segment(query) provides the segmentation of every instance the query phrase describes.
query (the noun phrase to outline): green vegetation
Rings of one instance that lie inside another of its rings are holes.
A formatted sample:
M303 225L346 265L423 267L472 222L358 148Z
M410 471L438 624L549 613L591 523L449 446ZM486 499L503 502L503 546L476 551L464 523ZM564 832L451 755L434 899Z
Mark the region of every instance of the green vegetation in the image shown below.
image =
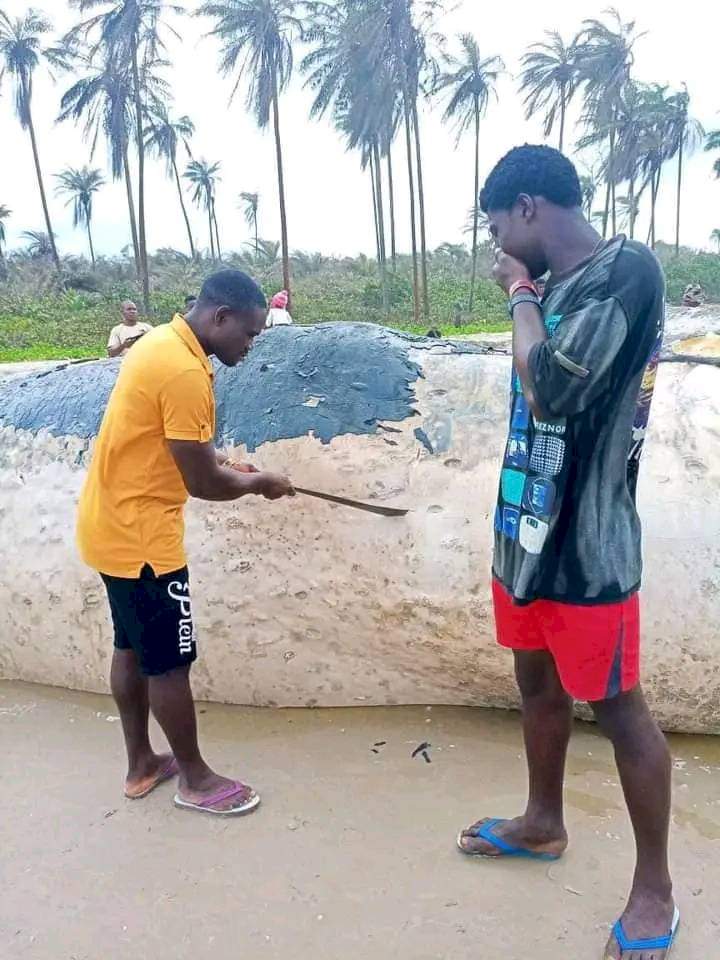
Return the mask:
M473 314L465 313L471 284L471 255L465 248L446 245L431 255L428 284L432 307L429 324L413 325L412 269L409 258L398 257L397 271L388 277L389 304L386 312L377 263L366 258L338 260L296 252L291 261L295 277L293 316L301 324L343 320L379 323L423 334L432 326L445 334L487 332L508 329L504 294L488 279L477 281ZM105 356L108 332L119 320L119 303L126 298L138 300L141 292L131 258L99 259L95 271L81 258L63 262L71 289L60 290L49 258L27 256L10 261L8 281L0 286L0 362L5 361ZM154 323L166 321L182 307L186 294L197 291L204 276L216 268L212 260L194 260L176 251L163 251L149 259L151 286L149 320ZM226 256L224 263L248 270L258 278L269 296L282 284L282 264L276 244L259 256ZM485 276L489 276L490 252L484 247L481 252Z
M509 330L504 295L490 279L491 252L487 244L479 248L479 271L472 315L467 312L472 279L472 254L465 246L446 244L429 254L428 286L432 312L428 323L414 324L412 265L410 257L398 257L396 271L387 278L388 304L385 308L378 263L365 257L337 260L314 254L296 252L290 259L295 278L293 316L301 325L329 321L356 321L382 324L420 334L436 329L446 336ZM109 331L119 320L119 303L126 298L138 300L141 292L132 258L99 259L94 272L84 259L65 259L64 266L71 289L60 290L50 256L12 258L6 283L0 285L0 362L104 356ZM204 277L216 267L211 259L197 260L168 249L149 259L151 287L151 323L167 322L182 307L186 294L197 291ZM669 302L678 304L688 283L701 283L709 299L720 302L720 256L682 248L677 258L671 245L659 244L657 252L666 270ZM283 283L279 246L261 243L259 254L229 255L224 262L253 272L269 296Z
M299 323L357 319L420 331L495 330L507 324L502 296L489 281L491 252L480 236L484 218L478 208L479 162L484 117L502 95L503 59L466 31L454 39L441 36L445 1L391 0L208 0L192 5L166 0L67 0L77 16L65 36L55 35L52 22L34 8L14 19L0 9L0 81L3 97L30 139L45 230L24 231L25 249L7 250L7 226L13 210L0 202L0 358L101 355L122 298L134 298L153 322L165 320L219 263L248 269L271 292L282 286L291 293L291 308ZM527 118L541 116L546 137L557 135L560 148L576 154L582 167L583 209L605 236L622 230L634 237L643 203L650 212L647 238L666 266L670 302L679 300L687 283L701 283L710 299L720 299L720 257L692 252L680 245L684 160L697 148L720 151L720 130L707 134L691 114L689 90L638 81L634 74L636 48L646 34L611 8L598 19L583 20L566 39L554 30L524 52L516 75ZM239 197L254 238L246 254L229 254L221 242L222 207L218 194L223 159L205 161L197 150L194 120L175 111L168 72L186 15L202 16L232 97L241 93L258 126L273 130L280 222L280 242L258 237L259 194L244 191ZM298 145L283 140L284 92L299 71L310 94L310 117L327 116L371 180L377 257L339 260L291 251L283 178ZM433 252L427 248L426 201L432 186L425 182L421 105L441 106L468 152L469 246L445 244ZM81 127L91 162L101 141L108 147L108 173L85 163L56 172L57 194L73 206L75 227L86 230L90 262L58 252L42 168L48 131L34 127L33 76L50 68L59 81L58 119ZM171 249L148 254L145 218L154 198L146 196L147 163L162 162L176 189L187 232L189 256ZM93 197L107 181L124 180L131 254L96 260L91 232ZM656 207L665 169L672 161L678 171L673 185L676 214L672 248L656 242ZM395 200L396 184L407 177L409 256L398 254L401 220ZM188 198L203 210L208 249L200 250L188 213ZM579 129L568 130L568 107L579 111ZM720 249L720 232L711 236Z

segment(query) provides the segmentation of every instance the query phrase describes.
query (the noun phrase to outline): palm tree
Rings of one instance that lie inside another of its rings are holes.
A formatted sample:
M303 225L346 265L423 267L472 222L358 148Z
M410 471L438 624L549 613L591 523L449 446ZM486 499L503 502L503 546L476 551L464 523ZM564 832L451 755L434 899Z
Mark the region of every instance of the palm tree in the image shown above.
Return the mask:
M679 256L680 244L681 202L683 178L683 165L684 157L696 149L702 142L705 136L705 132L700 122L689 116L689 107L690 99L687 87L683 84L683 89L670 98L671 108L674 114L671 124L671 153L677 153L678 160L676 202L676 221L675 256Z
M637 40L634 21L624 23L616 10L612 9L608 11L609 23L593 19L584 21L580 32L574 42L578 86L584 86L585 124L590 128L601 128L607 131L608 153L605 172L607 185L603 229L603 236L607 235L608 219L612 215L612 233L617 231L617 218L615 205L617 121L621 105L622 95L629 80L631 67L634 61L633 48Z
M563 152L567 109L577 90L578 81L575 42L566 44L558 31L546 31L547 42L532 45L522 59L522 66L520 92L525 94L526 120L540 111L545 111L544 122L544 137L549 137L557 121L559 121L559 150Z
M4 247L6 246L6 221L10 218L12 211L6 206L0 203L0 272L4 273L6 267Z
M625 196L618 196L617 199L619 225L621 230L627 229L632 237L634 232L634 226L637 220L639 213L640 195L629 195Z
M308 75L307 85L315 91L310 116L319 117L331 108L334 123L345 139L348 149L359 150L362 170L369 170L378 264L380 272L384 307L389 308L386 266L387 262L384 207L382 157L389 154L399 117L397 97L387 65L377 61L367 24L373 1L350 2L344 1L335 5L322 4L313 6L314 19L308 32L313 48L303 61L302 68ZM391 194L391 244L394 255L394 199Z
M253 229L254 235L255 255L257 256L259 251L258 246L258 218L259 200L260 198L258 193L242 192L240 195L240 199L244 206L245 219L248 226Z
M720 130L709 133L705 145L705 151L711 151L720 150ZM714 163L713 167L716 177L720 178L720 156Z
M198 206L204 206L207 213L210 239L210 254L213 260L221 257L215 207L216 186L220 179L219 175L220 163L209 163L203 159L189 161L183 176L187 179L194 189L192 197L194 203Z
M105 185L105 181L99 169L91 169L85 166L81 169L67 168L56 176L59 182L56 193L68 195L66 206L73 205L73 227L83 225L87 232L92 267L95 268L95 256L91 228L93 194Z
M482 57L476 38L469 34L464 34L459 38L462 51L460 58L450 57L446 58L448 70L438 77L435 87L437 92L450 91L450 97L443 117L444 121L454 121L457 126L457 143L469 128L473 128L475 142L474 171L472 257L472 270L468 312L472 315L477 269L478 235L478 207L480 168L479 162L480 140L480 120L487 110L491 96L496 94L495 86L500 73L504 68L504 62L497 56Z
M30 231L25 231L21 234L22 238L28 241L28 245L26 249L27 255L34 259L43 259L54 258L53 246L50 236L46 233L42 231Z
M715 228L712 232L710 236L711 241L716 242L718 249L718 253L720 256L720 228Z
M107 142L112 180L124 179L137 277L140 284L142 275L135 204L130 164L129 147L133 140L134 116L132 81L128 64L117 63L105 48L90 49L80 44L75 37L65 37L63 68L79 77L62 97L59 121L71 120L82 124L84 138L90 143L93 158L100 137L104 137ZM169 87L156 73L156 64L150 62L143 65L143 83L155 102L168 101Z
M303 37L303 24L296 14L298 3L294 0L211 0L202 4L197 13L214 19L215 24L209 35L219 38L221 46L220 70L226 75L237 74L231 97L235 94L244 76L248 80L247 103L261 129L267 128L272 117L275 145L280 215L284 288L291 292L290 263L279 104L279 97L289 83L294 68L292 41L296 36Z
M639 208L638 202L641 196L637 193L637 181L640 176L644 153L656 121L656 106L649 95L649 89L644 85L628 80L617 103L617 109L611 122L603 125L599 123L588 133L583 136L578 143L580 150L589 147L602 149L609 139L611 130L615 138L613 161L615 186L621 182L627 181L628 189L626 201L622 206L625 212L624 223L628 227L630 238L634 236L635 221ZM607 180L610 162L609 154L600 165L600 174ZM587 206L589 212L595 195Z
M588 220L590 220L592 215L592 209L597 191L597 179L591 174L580 175L580 183L583 202L583 210Z
M159 0L70 0L71 4L81 12L100 10L74 28L65 39L70 44L77 43L78 39L92 40L91 56L103 52L116 72L129 73L129 92L133 110L134 134L138 164L138 248L144 309L149 312L149 277L146 232L145 201L145 152L144 121L146 113L153 100L148 86L149 66L159 64L159 55L164 49L160 34L165 11L182 12L182 7ZM125 87L128 78L123 77Z
M676 109L671 97L667 96L667 87L659 84L652 84L644 87L644 118L645 128L641 144L640 167L645 179L643 190L649 185L651 196L651 214L648 241L654 250L656 243L656 209L663 166L677 148L677 140L675 135Z
M190 141L195 132L195 127L191 119L185 115L174 120L163 106L150 111L145 146L166 162L166 173L169 178L174 178L182 213L186 228L192 260L197 257L189 218L184 200L181 182L177 164L177 153L180 143L185 147L188 158L192 159Z
M36 175L52 258L59 274L61 268L49 212L41 166L32 110L33 76L43 58L52 64L57 62L57 51L43 46L43 37L53 29L51 23L37 11L29 9L22 18L12 20L0 10L0 59L4 65L0 71L0 80L5 72L11 77L14 83L15 109L22 128L29 132Z
M83 73L61 97L61 111L58 117L60 122L70 119L83 124L83 136L91 145L90 156L94 157L98 139L102 136L107 140L112 180L124 178L131 234L138 282L142 280L136 215L129 155L129 145L132 134L132 115L130 79L128 70L112 62L104 50L100 62L87 51L68 41L66 45L66 67L76 74Z

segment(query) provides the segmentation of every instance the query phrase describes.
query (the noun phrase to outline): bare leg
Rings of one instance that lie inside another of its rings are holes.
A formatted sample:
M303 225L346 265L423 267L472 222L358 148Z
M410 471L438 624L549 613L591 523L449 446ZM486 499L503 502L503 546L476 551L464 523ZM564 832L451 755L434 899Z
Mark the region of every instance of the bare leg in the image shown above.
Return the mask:
M665 738L650 713L641 690L637 688L613 699L590 704L600 726L613 745L618 769L635 837L637 857L635 873L628 903L622 917L623 926L628 937L634 940L661 937L668 933L672 922L674 906L668 860L668 842L671 794L671 759ZM612 937L608 949L608 956L613 958L659 960L666 955L664 951L631 952L623 954Z
M148 721L149 713L147 680L141 674L136 656L133 650L122 650L114 649L110 673L111 691L119 711L128 758L128 770L126 784L126 789L131 791L157 775L158 770L168 763L169 755L159 755L154 753L149 740Z
M561 853L567 845L563 808L563 789L565 762L572 725L572 701L562 688L553 659L548 653L519 651L515 653L516 676L522 697L523 728L529 775L529 795L525 814L495 828L495 833L512 845L549 853ZM461 834L461 845L466 852L496 855L499 850L485 840L470 836L477 826L485 821L480 821Z
M233 781L217 774L210 768L201 755L198 743L196 717L189 677L190 667L179 667L163 675L150 677L148 686L150 706L154 715L165 733L172 748L180 770L179 781L179 793L183 799L196 803L231 786ZM238 804L238 795L218 805L216 809L225 809Z

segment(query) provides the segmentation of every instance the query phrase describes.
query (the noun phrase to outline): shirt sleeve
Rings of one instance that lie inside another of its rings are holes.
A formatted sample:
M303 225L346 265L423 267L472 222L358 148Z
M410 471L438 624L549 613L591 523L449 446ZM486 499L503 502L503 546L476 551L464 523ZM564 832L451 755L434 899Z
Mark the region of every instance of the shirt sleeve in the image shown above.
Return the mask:
M214 398L211 383L206 374L199 370L189 370L177 375L164 385L160 393L160 403L164 435L167 440L183 440L205 442L212 440L214 431Z
M590 298L562 318L549 339L532 347L529 358L529 371L535 395L541 408L549 414L559 417L580 413L609 387L613 364L628 335L628 319L620 302L614 297L601 300Z
M121 345L121 341L118 333L116 328L113 328L110 333L107 346L112 349Z

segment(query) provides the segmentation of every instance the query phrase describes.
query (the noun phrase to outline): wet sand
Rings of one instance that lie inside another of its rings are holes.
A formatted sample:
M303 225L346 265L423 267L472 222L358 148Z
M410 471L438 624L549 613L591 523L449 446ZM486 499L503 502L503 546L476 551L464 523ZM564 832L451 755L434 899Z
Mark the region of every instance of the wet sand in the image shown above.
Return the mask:
M623 905L633 861L631 834L609 748L592 727L579 723L571 747L567 787L570 851L559 864L466 860L454 849L457 830L482 815L512 815L520 809L526 787L518 715L465 708L420 707L278 710L200 705L201 730L208 757L220 770L247 778L264 796L260 812L240 820L216 819L173 809L170 784L141 802L123 800L121 733L110 698L15 683L0 683L0 748L2 752L0 957L27 960L235 960L246 955L273 960L480 960L600 960L608 928ZM720 871L720 739L673 736L675 791L673 865L684 927L672 960L712 960L717 954L720 929L717 901ZM412 751L427 740L430 763Z

